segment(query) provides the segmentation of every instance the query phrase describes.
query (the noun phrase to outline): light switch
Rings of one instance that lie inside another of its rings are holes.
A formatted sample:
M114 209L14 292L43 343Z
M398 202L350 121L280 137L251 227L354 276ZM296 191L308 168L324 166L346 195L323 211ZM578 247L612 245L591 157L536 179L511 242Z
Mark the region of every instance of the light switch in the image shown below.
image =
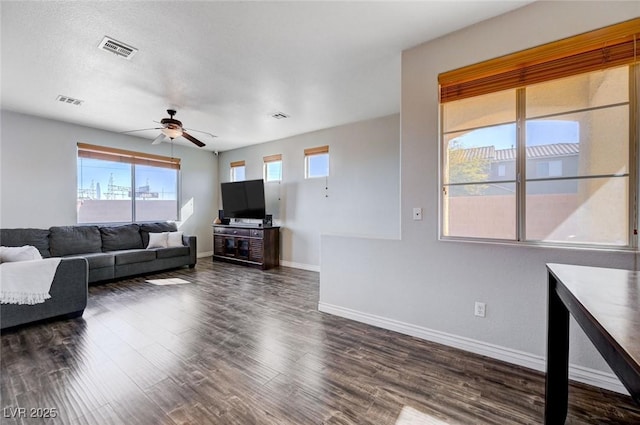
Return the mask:
M422 208L413 208L413 219L416 220L422 220Z

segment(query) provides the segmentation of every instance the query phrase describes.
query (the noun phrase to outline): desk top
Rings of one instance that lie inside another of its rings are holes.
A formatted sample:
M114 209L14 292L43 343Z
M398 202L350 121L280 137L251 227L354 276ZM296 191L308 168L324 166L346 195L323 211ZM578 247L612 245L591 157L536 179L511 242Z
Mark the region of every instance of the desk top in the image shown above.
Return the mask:
M579 307L586 316L600 328L605 337L631 360L636 365L640 365L640 275L638 271L558 264L547 264L548 270L569 293L563 294L558 288L559 296L567 295L577 301Z

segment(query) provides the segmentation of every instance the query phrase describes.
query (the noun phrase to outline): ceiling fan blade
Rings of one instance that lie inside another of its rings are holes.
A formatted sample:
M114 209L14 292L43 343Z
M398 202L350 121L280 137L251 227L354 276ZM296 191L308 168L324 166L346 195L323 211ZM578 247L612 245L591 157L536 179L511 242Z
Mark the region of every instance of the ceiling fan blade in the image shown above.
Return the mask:
M182 133L182 137L183 137L195 144L199 147L203 147L206 146L205 143L202 142L190 135L184 131Z
M184 131L188 131L186 130L193 132L195 131L196 132L208 135L214 138L215 138L219 137L211 133L199 130L197 130L189 128L190 129L183 129Z
M124 134L129 133L142 131L157 130L161 129L164 127L161 127L157 128L152 128L140 129L127 131L119 132L120 134Z
M160 144L165 138L166 137L164 133L160 133L152 142L152 145Z

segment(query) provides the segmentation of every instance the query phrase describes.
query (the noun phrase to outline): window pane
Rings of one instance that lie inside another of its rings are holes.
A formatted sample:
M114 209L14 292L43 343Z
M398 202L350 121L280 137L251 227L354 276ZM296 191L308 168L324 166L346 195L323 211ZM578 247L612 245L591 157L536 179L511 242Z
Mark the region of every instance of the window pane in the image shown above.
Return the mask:
M516 207L515 186L513 182L487 185L465 185L448 187L443 200L443 235L452 236L515 240L516 235L516 226L515 221Z
M135 165L135 172L136 192L135 190L136 221L177 220L178 202L178 171L173 169L163 168L141 165Z
M516 120L515 106L516 98L516 90L507 90L501 92L450 102L443 105L443 131L446 133L497 124L513 122Z
M77 223L86 223L132 222L131 190L131 165L124 163L84 158L78 158L77 165Z
M527 164L527 178L546 177L538 175L537 162L555 160L562 161L562 176L585 176L592 175L628 173L629 152L629 105L624 105L558 116L550 119L528 121L526 126Z
M306 164L307 178L324 177L329 175L329 153L324 154L310 155L306 157Z
M241 181L245 180L245 166L238 166L236 167L232 167L231 170L231 181L235 182L236 181Z
M536 117L567 112L575 110L609 105L629 101L629 68L625 66L601 71L588 73L534 85L527 87L526 101L527 117L531 118Z
M501 125L445 135L445 143L448 148L445 160L444 183L462 183L501 180L515 180L515 152L516 135L515 124Z
M575 179L568 180L533 182L527 182L526 213L526 236L527 240L621 245L628 245L628 177Z
M270 162L265 162L265 179L267 182L276 181L280 181L282 178L282 161L274 161Z

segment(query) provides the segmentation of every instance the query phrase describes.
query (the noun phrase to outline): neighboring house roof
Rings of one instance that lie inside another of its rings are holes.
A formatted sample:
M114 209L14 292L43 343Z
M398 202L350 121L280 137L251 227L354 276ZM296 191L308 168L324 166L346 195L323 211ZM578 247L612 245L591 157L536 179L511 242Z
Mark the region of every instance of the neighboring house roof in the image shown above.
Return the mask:
M558 143L554 144L531 146L526 148L526 155L528 159L539 158L545 158L577 155L579 152L579 143ZM463 160L484 159L498 161L508 161L515 160L516 152L516 148L502 149L496 150L494 146L485 146L481 147L464 149L460 150Z

